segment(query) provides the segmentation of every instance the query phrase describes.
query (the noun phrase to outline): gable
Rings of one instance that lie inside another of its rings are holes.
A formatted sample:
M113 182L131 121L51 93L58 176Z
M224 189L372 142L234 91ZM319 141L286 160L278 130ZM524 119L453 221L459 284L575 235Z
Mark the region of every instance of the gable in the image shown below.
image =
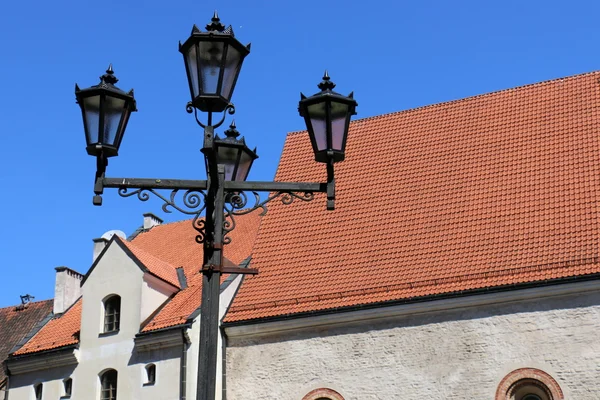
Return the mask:
M116 235L113 235L111 239L106 245L102 252L98 256L88 271L83 278L81 284L83 286L97 266L102 260L106 253L109 252L112 246L117 246L128 258L132 260L135 264L142 272L151 274L176 288L180 288L180 284L177 275L176 268L168 263L137 247L128 242L121 239Z

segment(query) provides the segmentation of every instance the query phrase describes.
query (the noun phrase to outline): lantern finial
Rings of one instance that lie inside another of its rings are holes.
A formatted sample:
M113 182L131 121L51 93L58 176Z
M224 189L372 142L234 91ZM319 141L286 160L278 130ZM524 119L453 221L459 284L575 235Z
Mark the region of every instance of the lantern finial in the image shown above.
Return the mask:
M227 130L223 133L225 134L227 138L231 138L233 139L237 138L240 134L238 130L236 128L235 120L233 120L228 130Z
M100 79L102 83L106 83L111 85L115 85L118 81L118 79L114 74L113 68L111 62L108 67L105 74L100 77Z
M211 23L206 25L206 30L209 31L215 31L222 32L225 30L225 26L220 22L220 19L216 10L215 10L214 14L211 20Z
M318 84L318 88L322 90L323 91L331 91L337 85L331 81L327 70L325 70L325 71L322 82Z

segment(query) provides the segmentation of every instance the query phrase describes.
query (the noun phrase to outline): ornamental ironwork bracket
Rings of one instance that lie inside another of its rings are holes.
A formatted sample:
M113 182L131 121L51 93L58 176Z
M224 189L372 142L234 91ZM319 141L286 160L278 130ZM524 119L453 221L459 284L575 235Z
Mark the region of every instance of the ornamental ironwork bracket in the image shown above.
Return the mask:
M153 196L163 201L162 210L166 213L171 213L175 210L187 215L193 216L192 224L197 233L196 239L197 243L206 245L205 220L200 216L206 209L208 180L155 179L133 178L106 178L103 170L99 170L96 175L94 205L102 205L101 197L105 188L116 188L120 197L136 197L141 201L147 201ZM268 212L267 204L273 200L278 199L285 205L291 204L296 200L308 202L314 200L314 193L327 193L327 208L333 211L335 196L333 170L330 171L328 182L322 183L299 182L225 181L223 187L225 194L223 232L223 244L228 244L232 241L228 234L236 228L236 216L248 214L262 208L260 215L264 215ZM266 198L261 198L260 191L269 193Z

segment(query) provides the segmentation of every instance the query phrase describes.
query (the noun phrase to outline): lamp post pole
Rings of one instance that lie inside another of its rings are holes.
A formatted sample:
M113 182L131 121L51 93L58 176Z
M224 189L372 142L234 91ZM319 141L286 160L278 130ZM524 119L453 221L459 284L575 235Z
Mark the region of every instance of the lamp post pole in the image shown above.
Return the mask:
M300 116L304 117L316 160L327 165L327 182L245 182L252 163L257 158L256 151L248 148L233 122L225 132L225 138L220 138L214 131L224 123L226 116L235 114L235 108L230 101L244 57L250 52L250 45L244 46L235 39L231 27L224 28L216 12L203 33L195 25L190 37L179 49L183 55L192 99L186 106L187 113L194 113L196 121L204 129L203 153L207 170L207 180L116 178L105 177L108 159L117 155L131 113L137 110L132 90L126 93L115 86L118 81L110 65L99 84L83 90L76 85L75 95L82 111L88 154L97 157L93 204L100 206L105 188L116 188L121 198L134 196L145 202L153 195L163 201L162 211L169 212L175 210L192 217L192 226L197 231L196 242L203 245L202 285L197 389L197 400L215 400L218 347L220 279L223 273L238 274L257 274L257 269L223 265L223 247L232 241L228 235L236 226L235 217L261 209L263 216L267 211L267 203L276 199L287 205L295 201L312 201L315 193L327 193L327 210L334 210L335 192L334 163L343 160L350 119L354 115L357 104L352 95L346 97L332 91L335 86L326 72L318 87L321 91L309 97L302 95L299 105ZM198 116L198 111L207 112L207 124L203 123ZM214 122L213 113L222 113L221 120Z

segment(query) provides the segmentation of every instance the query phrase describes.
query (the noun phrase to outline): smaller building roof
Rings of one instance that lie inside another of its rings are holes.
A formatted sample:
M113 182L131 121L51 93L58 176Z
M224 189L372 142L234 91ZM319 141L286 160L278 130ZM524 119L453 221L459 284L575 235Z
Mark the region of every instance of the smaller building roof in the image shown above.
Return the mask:
M112 240L116 241L129 255L134 257L149 273L181 289L176 268L183 267L186 276L188 287L177 292L143 325L142 331L147 332L183 324L193 315L200 305L202 280L202 276L199 272L203 262L203 246L198 244L195 239L197 232L192 228L191 219L157 226L139 234L129 242L114 235ZM82 299L79 299L71 308L61 315L49 320L47 324L21 348L12 355L17 356L51 350L78 343L81 321ZM230 233L231 243L224 247L225 265L238 265L250 256L261 220L259 211L236 218L236 228ZM96 263L95 263L85 276L89 276ZM50 300L50 312L53 306ZM227 279L225 275L221 279Z
M33 333L38 325L46 318L51 315L53 306L53 300L45 300L28 303L23 305L0 308L0 362L2 362L8 357L9 353L25 339L27 335ZM0 368L0 387L5 379L4 368Z

